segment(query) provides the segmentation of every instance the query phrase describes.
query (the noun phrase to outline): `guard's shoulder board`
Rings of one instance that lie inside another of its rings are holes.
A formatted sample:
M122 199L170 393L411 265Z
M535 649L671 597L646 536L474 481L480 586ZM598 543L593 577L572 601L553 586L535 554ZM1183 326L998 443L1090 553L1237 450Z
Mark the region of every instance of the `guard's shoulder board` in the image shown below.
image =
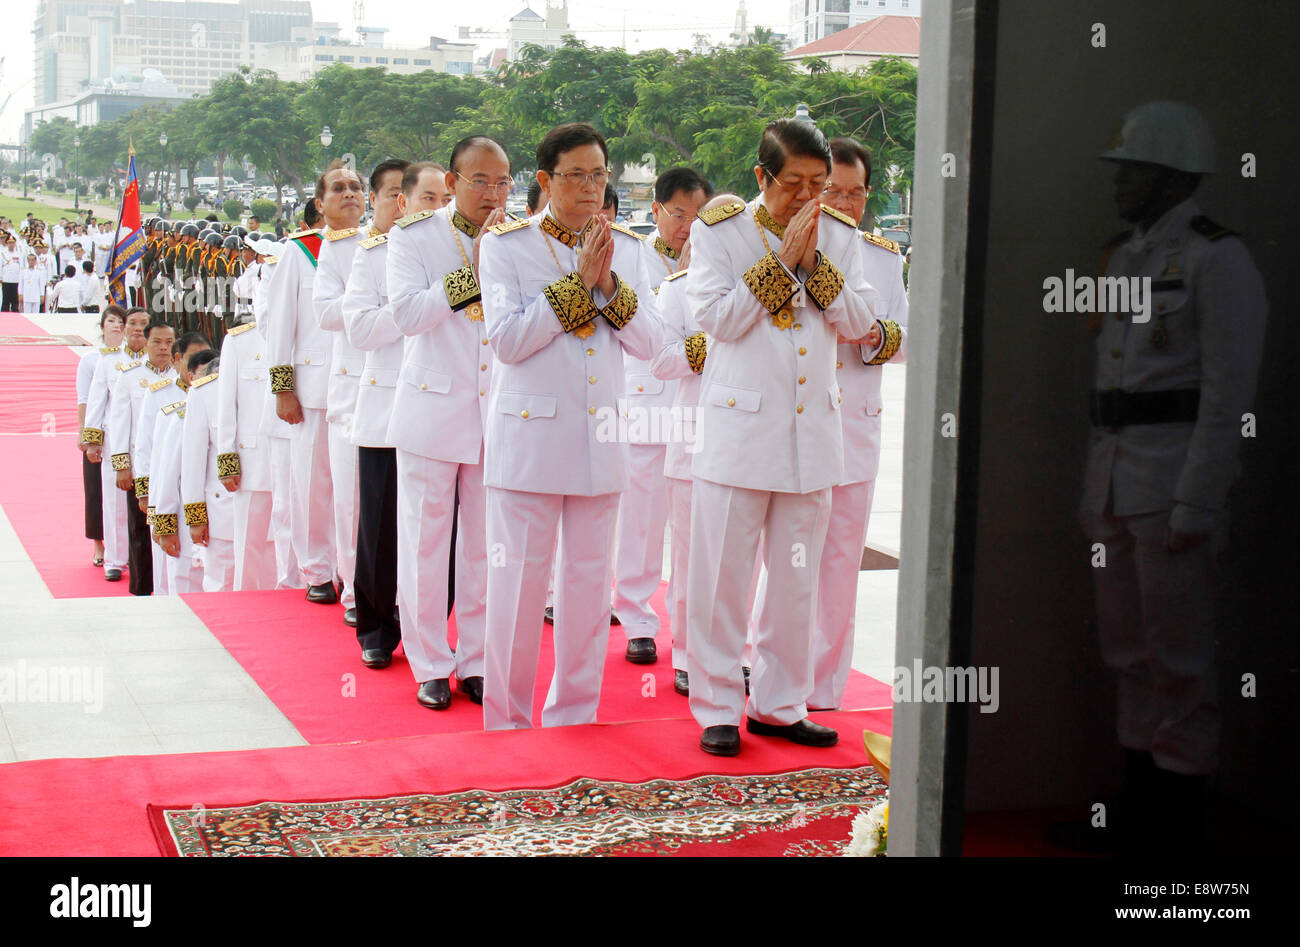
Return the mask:
M158 391L173 383L173 379L169 377L170 378L165 378L150 384L148 387L151 392Z
M683 269L672 273L665 277L665 282L670 282L686 275L689 270Z
M864 239L869 243L895 254L900 254L901 250L898 243L887 238L863 231L862 234Z
M220 372L213 372L199 379L194 381L191 386L191 390L199 388L217 379Z
M240 324L230 329L226 334L230 336L235 336L248 331L254 328L256 323L252 321Z
M822 211L836 220L848 226L856 228L857 222L848 217L847 215L828 205L822 203L821 207Z
M120 362L116 364L116 368L118 371L125 372L140 366L144 362L140 361L136 361Z
M327 230L324 234L325 239L332 242L348 238L354 235L358 232L358 228L354 227L338 230Z
M100 348L101 355L107 355L116 353L121 350L121 346L111 347L106 347Z
M165 415L169 415L181 408L185 406L186 402L184 399L177 401L163 407L162 410Z
M389 236L385 233L373 236L361 242L360 247L364 250L368 250L372 248L386 243Z
M622 223L616 222L611 222L611 229L632 237L642 242L645 239L642 235L635 232Z
M275 265L278 261L278 255L270 255L263 258L263 265Z
M286 239L300 238L320 233L320 228L309 228L303 230L287 234L286 235Z
M531 221L527 218L522 218L516 220L508 221L495 225L488 230L493 234L502 235L528 227Z
M403 229L417 222L433 216L434 210L426 209L421 211L404 216L395 222L398 227Z
M1236 236L1236 231L1223 227L1201 214L1191 219L1190 226L1194 231L1211 241L1215 241L1228 236Z
M700 211L698 216L706 225L711 226L742 213L746 206L743 202L735 201L711 209Z

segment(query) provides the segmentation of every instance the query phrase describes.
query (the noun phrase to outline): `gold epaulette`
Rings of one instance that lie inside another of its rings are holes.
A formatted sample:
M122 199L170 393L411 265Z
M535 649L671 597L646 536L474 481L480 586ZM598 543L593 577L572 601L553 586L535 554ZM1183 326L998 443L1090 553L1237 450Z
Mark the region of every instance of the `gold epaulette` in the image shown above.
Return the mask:
M361 242L360 247L364 250L368 250L372 248L386 243L389 236L385 233L371 237Z
M121 350L121 346L114 347L101 347L100 351L102 355L107 355L119 352Z
M886 238L864 231L862 233L863 239L872 244L895 254L901 254L900 245L896 242Z
M149 385L149 391L152 392L160 390L171 384L175 380L169 377L160 380Z
M821 208L826 214L839 221L847 225L856 229L856 221L854 221L845 214L826 204L822 204Z
M263 258L263 264L266 265L268 264L273 265L278 263L278 255L268 255Z
M140 366L142 363L142 359L141 361L127 362L120 362L116 364L116 370L125 372Z
M398 227L404 229L410 225L433 216L434 210L427 209L407 215L399 219L395 222Z
M665 277L665 282L672 281L687 274L688 270L687 269L683 269L674 272Z
M326 240L332 242L350 237L359 232L357 227L339 230L327 230L323 235Z
M255 322L248 322L236 326L230 329L226 334L230 336L235 336L255 328L256 324Z
M297 232L286 234L286 239L290 239L299 238L320 233L322 229L318 228L309 228Z
M622 223L616 222L611 222L611 229L632 237L640 241L644 241L645 237L632 230Z
M191 389L192 390L199 388L217 379L220 372L214 372L192 382Z
M163 407L162 411L165 415L169 415L181 408L185 406L186 402L185 400L179 400Z
M529 227L530 221L527 217L515 220L506 221L489 228L489 232L496 235L501 235Z
M696 216L708 226L712 226L717 223L735 216L743 211L746 206L742 201L731 202L711 209L702 211Z
M1212 241L1229 236L1234 236L1237 232L1219 225L1202 214L1192 218L1189 224L1192 230Z

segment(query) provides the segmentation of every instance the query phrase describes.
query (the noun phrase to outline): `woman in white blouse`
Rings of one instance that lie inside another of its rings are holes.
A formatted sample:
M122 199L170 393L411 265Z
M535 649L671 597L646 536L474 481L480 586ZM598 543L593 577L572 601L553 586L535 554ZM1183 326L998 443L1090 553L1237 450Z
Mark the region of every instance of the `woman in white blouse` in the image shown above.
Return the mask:
M77 390L79 430L84 424L90 389L96 366L102 357L111 356L122 340L124 329L124 311L115 305L110 305L104 311L100 322L104 345L103 349L93 348L82 356L77 369ZM102 567L104 551L103 496L100 464L91 463L85 456L86 446L78 436L78 447L82 454L83 488L85 507L85 537L92 539L94 549L92 565Z

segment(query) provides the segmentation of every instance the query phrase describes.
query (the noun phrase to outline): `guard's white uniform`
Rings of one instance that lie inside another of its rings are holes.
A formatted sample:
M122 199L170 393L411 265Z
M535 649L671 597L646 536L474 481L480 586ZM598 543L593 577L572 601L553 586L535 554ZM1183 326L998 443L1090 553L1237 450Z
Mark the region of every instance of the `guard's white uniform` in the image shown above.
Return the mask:
M303 580L311 587L335 582L336 562L333 491L326 419L330 353L334 339L318 325L314 314L313 291L316 267L308 247L299 239L289 239L281 250L274 277L266 290L264 300L269 319L262 324L267 340L273 392L277 384L277 369L292 368L292 386L302 408L303 422L292 426L290 449L292 475L291 512L293 543ZM314 243L315 230L302 239ZM277 418L273 398L269 413Z
M132 463L136 500L149 497L155 427L163 416L161 408L185 396L175 385L178 375L174 368L169 368L169 375L151 383L144 395L135 415L135 431L132 455ZM164 555L154 555L152 559L156 594L171 594L170 577L173 571L167 568ZM154 505L151 498L149 504L151 511Z
M285 560L292 560L291 534L287 522L272 535L272 470L270 437L260 433L268 383L265 340L255 323L249 322L234 327L225 335L221 350L221 370L217 376L217 477L238 473L241 486L232 496L233 590L275 589L277 550L282 547Z
M203 592L232 591L234 570L233 517L234 497L220 483L217 466L217 450L220 371L194 381L188 396L181 438L181 498L184 514L179 528L188 533L188 527L206 520L209 536L207 547L199 547L198 556L203 566Z
M354 583L358 518L358 455L352 431L364 355L348 342L344 328L342 302L358 244L369 235L365 226L339 231L325 231L312 294L317 324L332 337L326 416L330 467L333 486L333 509L338 573L344 585L341 601L345 609L355 605Z
M576 238L550 219L549 209L525 222L503 224L483 238L480 254L488 335L498 360L492 381L486 424L485 483L488 488L488 593L484 693L485 726L489 729L530 728L545 595L558 526L562 525L555 585L555 670L542 714L543 726L594 723L609 629L611 554L619 493L628 487L627 452L617 435L617 402L626 389L623 352L649 360L661 347L662 328L639 240L615 230L612 267L621 284L613 300L589 296L578 280ZM622 322L635 304L635 315L616 331L605 313ZM579 329L577 324L594 305L603 309ZM566 317L575 330L566 333L558 316ZM546 234L545 226L565 236L565 242Z
M127 522L126 493L116 487L116 471L111 462L108 427L114 385L123 367L144 359L144 352L106 352L96 366L89 389L84 429L102 447L103 457L100 467L103 503L104 533L104 569L125 569L129 556Z
M495 362L482 317L482 303L453 310L444 278L464 267L473 254L473 225L457 214L454 202L434 212L411 215L389 231L386 271L393 325L407 337L386 438L397 448L398 486L398 596L404 650L418 683L449 677L453 671L459 679L483 676L489 566L483 460L485 418ZM447 640L446 592L456 489L460 503L455 584L457 647L453 655ZM453 221L461 221L464 231L455 228ZM541 621L541 604L534 614Z
M902 258L893 242L865 234L859 242L865 278L882 296L876 314L882 333L881 343L875 347L838 345L837 375L843 396L841 411L844 439L844 478L832 489L831 515L818 578L817 619L813 642L813 687L807 702L811 709L839 708L851 669L853 649L857 583L879 463L882 412L881 385L884 362L900 363L905 359L908 313L908 303L902 279Z
M48 279L48 273L38 260L35 266L28 266L24 259L24 263L18 279L20 297L24 313L35 313L39 312Z
M108 432L109 445L105 451L114 470L131 469L136 489L127 496L127 503L137 502L136 493L147 493L147 466L137 455L142 421L140 411L153 384L177 377L170 360L163 371L156 371L146 356L131 367L124 368L119 374L114 386ZM166 591L165 570L159 567L157 557L153 557L154 591L163 595Z
M198 549L190 539L181 499L182 449L183 424L186 413L185 392L172 386L169 391L178 398L158 408L158 418L153 422L154 438L151 459L153 473L150 486L155 517L151 527L154 536L175 531L180 543L179 556L174 558L167 554L156 544L152 554L155 567L160 563L166 578L166 589L161 589L155 584L154 594L182 594L203 591L203 566L197 555Z
M843 438L835 370L837 330L850 339L863 336L873 319L879 300L863 273L856 229L825 213L819 222L818 246L821 256L816 271L791 277L775 257L781 238L757 223L762 196L741 210L718 208L691 226L692 263L687 288L688 303L708 337L699 414L702 438L692 466L694 477L687 601L690 708L700 726L739 725L743 714L766 724L791 725L806 717L816 577L829 516L830 490L843 474ZM746 599L760 535L772 579L755 627L752 694L747 712L741 665L747 621ZM826 265L838 267L842 283Z

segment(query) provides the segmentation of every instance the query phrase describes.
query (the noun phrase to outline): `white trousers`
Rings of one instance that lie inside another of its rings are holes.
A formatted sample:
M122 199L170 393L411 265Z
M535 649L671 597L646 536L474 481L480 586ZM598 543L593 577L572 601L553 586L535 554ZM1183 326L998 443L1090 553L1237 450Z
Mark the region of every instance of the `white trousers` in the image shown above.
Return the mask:
M533 696L543 629L542 614L557 528L562 528L556 564L554 644L555 668L542 713L543 727L595 723L609 631L611 558L619 496L616 492L592 497L528 493L488 487L487 496L488 579L484 690L485 730L531 728Z
M664 474L666 446L634 444L628 446L629 488L621 495L618 518L613 607L618 614L628 639L657 636L661 621L649 602L662 580L664 551L663 547L665 527L668 515L667 479Z
M293 522L292 457L292 438L267 436L272 464L272 486L271 531L274 539L276 568L275 589L302 588L303 582L294 545Z
M852 663L858 578L875 484L875 480L836 486L832 490L830 519L818 576L817 615L812 648L813 672L812 688L807 703L813 709L838 709L842 702Z
M345 585L340 600L345 609L355 606L354 580L355 576L358 525L358 458L357 447L350 437L350 423L328 423L328 453L333 492L334 538L336 553L337 574Z
M105 451L105 459L99 464L101 476L103 531L104 535L104 569L126 569L129 558L129 542L127 522L127 493L116 486L116 474Z
M302 407L303 421L292 428L290 451L292 475L291 510L293 545L303 582L310 586L334 583L336 575L336 564L333 488L329 458L327 424L324 410Z
M397 592L403 648L417 682L448 678L454 672L459 679L483 675L487 606L486 498L482 464L469 465L439 461L398 449L398 523ZM450 545L457 487L459 491L459 529L457 533L455 603L457 646L453 655L447 636L447 594Z
M171 577L173 570L169 569L168 564L171 559L152 538L152 526L150 528L152 546L151 548L153 580L154 580L152 595L169 595L174 593L171 585ZM184 529L183 515L177 518L181 521L178 529ZM132 493L128 498L128 502L138 502ZM184 556L185 545L182 541L181 555Z
M687 649L691 712L700 726L740 725L744 713L761 723L792 725L807 716L806 700L811 684L811 643L815 613L816 581L829 518L831 488L802 494L748 490L696 479L693 486L687 597ZM755 559L760 552L770 574L755 623L750 705L746 711L742 667L748 615L748 592L752 587Z
M167 577L167 590L161 594L177 595L203 591L203 570L198 552L201 547L196 547L190 539L188 527L184 524L182 515L178 531L180 542L180 555L176 558L169 556L158 547L154 548L155 564L161 560ZM160 594L156 585L154 595Z
M234 535L232 546L234 590L259 590L276 588L277 572L276 543L272 537L273 494L269 491L252 491L242 487L234 493L233 521ZM285 544L291 548L291 540L286 535Z
M202 591L207 592L220 592L233 590L235 561L233 540L217 539L209 536L208 546L199 549L199 558L202 564Z
M27 300L22 303L22 310L24 314L39 313L40 300L33 301Z

